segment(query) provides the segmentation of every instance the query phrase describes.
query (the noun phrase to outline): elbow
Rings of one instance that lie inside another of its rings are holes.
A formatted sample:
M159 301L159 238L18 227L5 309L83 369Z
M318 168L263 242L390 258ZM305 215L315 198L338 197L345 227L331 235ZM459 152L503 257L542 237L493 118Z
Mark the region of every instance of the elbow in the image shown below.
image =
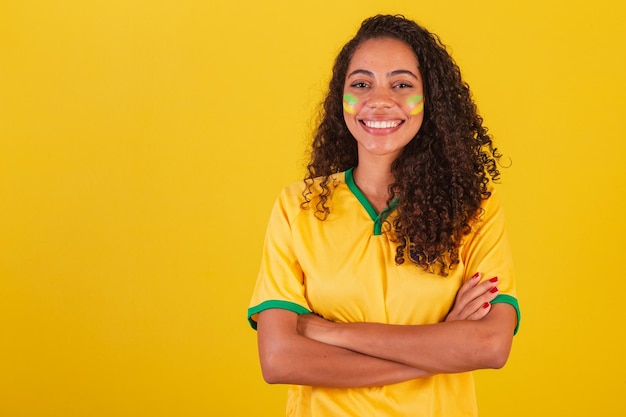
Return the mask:
M479 347L482 365L482 369L500 369L504 367L508 360L513 341L514 330L516 323L516 317L514 309L504 304L497 304L494 308L486 317L475 323L477 324L475 336L480 340Z
M483 369L500 369L504 367L508 360L510 354L512 342L511 338L502 337L501 335L493 335L492 337L488 338L482 350L484 352L483 357Z
M274 384L289 383L289 376L287 371L289 367L285 365L285 354L280 352L280 350L271 349L273 350L270 352L266 352L260 356L260 362L262 374L264 381L269 384Z
M277 384L281 382L281 379L279 369L275 366L273 361L269 358L261 358L261 370L264 381L269 384Z
M492 369L500 369L504 367L508 361L509 353L508 351L495 351L492 355L490 359L487 364L487 368Z
M264 381L268 384L280 384L281 382L280 378L279 378L275 372L269 371L264 368L263 367L262 372L262 373Z
M261 365L262 375L265 382L269 384L278 384L283 383L283 379L281 377L280 372L277 371L277 369L266 365Z

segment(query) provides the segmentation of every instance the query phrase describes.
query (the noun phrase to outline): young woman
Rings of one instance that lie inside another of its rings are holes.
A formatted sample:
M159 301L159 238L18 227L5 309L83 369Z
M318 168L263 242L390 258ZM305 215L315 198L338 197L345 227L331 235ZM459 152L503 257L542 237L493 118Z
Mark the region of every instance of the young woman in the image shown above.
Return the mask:
M501 367L506 363L519 319L510 251L506 237L502 210L490 181L499 177L496 152L457 67L436 36L402 16L376 16L364 21L356 36L346 44L336 59L322 117L313 142L307 178L282 190L270 218L260 271L248 313L251 325L258 330L258 346L263 376L268 383L290 384L287 416L477 416L472 370Z

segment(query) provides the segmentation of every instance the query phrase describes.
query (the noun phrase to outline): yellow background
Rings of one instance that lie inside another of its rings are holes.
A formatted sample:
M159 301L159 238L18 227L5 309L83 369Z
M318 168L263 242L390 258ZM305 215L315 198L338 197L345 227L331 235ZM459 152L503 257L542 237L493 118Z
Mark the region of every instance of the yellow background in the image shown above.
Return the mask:
M460 65L490 130L512 165L503 171L502 191L516 262L523 322L506 369L477 372L481 416L626 416L625 282L623 243L625 233L626 113L625 5L617 0L577 1L316 1L66 0L52 1L16 0L0 4L0 416L283 416L286 388L263 383L257 362L255 334L246 324L246 309L257 272L264 230L271 205L280 187L300 178L312 117L328 79L332 59L363 18L379 12L402 12L440 35Z

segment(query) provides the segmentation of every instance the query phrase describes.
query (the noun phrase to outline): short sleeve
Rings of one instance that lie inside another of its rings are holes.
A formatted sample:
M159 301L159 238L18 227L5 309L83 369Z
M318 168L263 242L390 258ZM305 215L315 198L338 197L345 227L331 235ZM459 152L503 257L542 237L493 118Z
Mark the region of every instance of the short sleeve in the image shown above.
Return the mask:
M515 275L511 250L505 226L505 216L499 199L495 189L491 189L491 195L482 205L483 211L480 220L475 226L475 230L463 245L461 252L467 272L481 272L483 280L498 277L499 294L491 303L506 303L513 306L517 314L517 326L514 333L518 331L521 315L516 293L515 280Z
M299 199L294 187L284 189L274 204L267 227L261 263L257 279L248 310L248 320L252 328L256 329L258 313L271 308L282 308L301 314L305 314L311 312L305 297L303 273L294 251L292 227L293 220L301 211Z

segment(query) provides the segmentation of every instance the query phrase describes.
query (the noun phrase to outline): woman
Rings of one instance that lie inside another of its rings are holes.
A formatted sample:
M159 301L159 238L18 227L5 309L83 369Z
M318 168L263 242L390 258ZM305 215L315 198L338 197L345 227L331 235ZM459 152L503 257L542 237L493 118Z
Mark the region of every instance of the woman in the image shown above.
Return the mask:
M471 370L502 367L506 363L519 319L511 259L500 205L490 183L500 175L495 164L498 157L457 67L436 36L401 16L376 16L364 21L356 36L346 44L336 59L322 117L313 144L307 179L284 189L277 201L269 222L261 267L248 314L251 325L258 330L258 345L263 376L268 383L290 384L287 416L477 416Z

